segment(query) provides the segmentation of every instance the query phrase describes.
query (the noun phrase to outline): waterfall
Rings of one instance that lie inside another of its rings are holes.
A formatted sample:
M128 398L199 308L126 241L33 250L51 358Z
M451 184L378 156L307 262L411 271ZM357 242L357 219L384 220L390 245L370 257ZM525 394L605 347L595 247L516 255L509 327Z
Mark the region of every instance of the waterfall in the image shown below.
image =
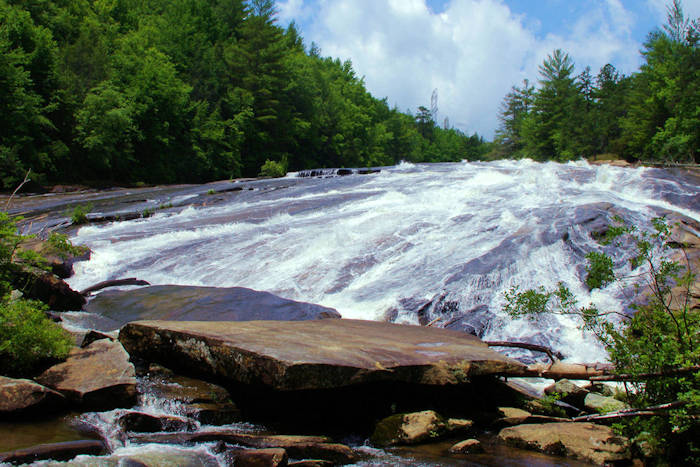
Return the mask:
M438 323L495 340L514 339L549 345L578 361L604 360L606 354L593 337L581 333L571 317L547 317L537 322L509 319L502 311L504 292L514 285L554 287L561 280L586 304L594 302L602 309L626 309L623 292L615 285L591 292L585 285L585 254L600 247L592 236L617 216L644 229L658 215L671 211L700 221L698 186L680 176L657 169L592 166L583 161L564 164L522 160L449 164L402 164L367 175L339 176L312 178L311 171L295 184L208 206L157 214L147 219L82 227L72 240L93 249L91 261L77 264L69 285L78 290L103 280L134 275L153 284L239 286L268 291L287 298L334 307L345 317L419 324L439 318ZM615 263L620 274L628 267L623 259Z

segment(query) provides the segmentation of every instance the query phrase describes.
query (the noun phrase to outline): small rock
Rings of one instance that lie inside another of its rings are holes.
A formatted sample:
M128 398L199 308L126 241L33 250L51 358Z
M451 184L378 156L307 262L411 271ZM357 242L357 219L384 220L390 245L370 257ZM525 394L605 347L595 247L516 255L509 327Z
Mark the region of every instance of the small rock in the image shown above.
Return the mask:
M463 419L459 419L451 418L447 420L447 425L446 429L451 433L461 433L466 432L471 429L474 424L473 420Z
M206 403L196 403L188 405L185 409L188 415L198 420L202 425L212 425L217 426L226 425L240 421L242 419L240 410L234 404L229 402L213 403Z
M525 423L532 415L531 413L521 409L510 407L498 407L498 413L501 417L494 421L493 425L497 427L513 426Z
M284 447L290 457L300 459L319 459L329 461L336 464L341 465L351 464L357 462L359 458L352 449L345 445L334 443L309 443L305 444L294 444Z
M164 376L171 377L175 375L173 371L167 368L156 363L150 363L148 367L148 375L155 376Z
M81 440L58 443L37 445L29 448L17 450L9 452L0 453L0 463L4 462L16 464L32 463L36 461L49 459L61 461L66 461L83 454L92 455L99 455L105 452L105 446L102 441L90 440Z
M585 397L584 404L586 410L597 413L603 413L612 412L628 408L628 405L623 402L613 398L604 396L594 393L590 393Z
M445 419L432 410L406 414L399 414L388 417L380 421L375 428L370 440L375 446L407 445L416 444L437 439L444 435L447 431L447 424Z
M499 439L507 444L515 447L581 459L598 464L622 460L629 460L631 456L628 448L630 442L625 438L616 436L610 427L586 423L565 422L565 423L531 424L505 428L498 435Z
M34 414L41 412L49 412L62 409L66 404L65 398L59 393L27 379L16 379L0 376L0 418L12 417L21 415Z
M129 362L129 356L119 342L114 342L107 340L97 340L84 349L74 348L66 361L50 368L36 378L38 382L62 393L74 403L86 408L106 410L122 407L131 407L136 401L136 383L134 366Z
M449 450L450 453L455 454L465 454L480 453L484 452L483 446L479 440L473 439L467 439L452 446Z
M597 382L592 382L591 384L583 389L585 389L592 393L597 393L603 396L608 397L613 397L614 393L613 389L608 385L603 383Z
M235 467L273 467L286 466L288 459L287 452L281 448L268 448L264 449L240 450L235 457Z
M561 400L567 403L577 406L581 406L588 391L580 387L567 379L562 379L544 389L545 394L550 395L557 394L561 395Z

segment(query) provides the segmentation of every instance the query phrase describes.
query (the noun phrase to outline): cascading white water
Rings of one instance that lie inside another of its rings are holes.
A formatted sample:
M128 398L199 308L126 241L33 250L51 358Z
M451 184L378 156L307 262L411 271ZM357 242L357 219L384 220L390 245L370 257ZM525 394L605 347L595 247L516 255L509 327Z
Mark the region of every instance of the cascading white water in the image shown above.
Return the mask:
M591 166L586 163L539 163L524 161L419 165L403 164L377 174L325 179L306 179L291 186L208 207L188 208L176 214L159 214L147 219L81 228L73 240L94 250L90 262L78 263L69 284L77 290L109 278L135 276L155 284L239 286L268 291L287 298L335 307L344 317L416 323L421 312L431 319L441 316L443 324L462 316L487 339L516 339L549 344L578 361L604 360L604 350L589 336L582 335L572 318L548 318L539 323L509 320L501 310L504 291L517 284L524 288L565 282L584 304L592 301L606 309L624 308L618 289L612 286L590 293L583 284L585 253L599 247L591 237L591 227L618 214L631 223L644 226L661 210L674 211L699 221L697 186L654 169Z

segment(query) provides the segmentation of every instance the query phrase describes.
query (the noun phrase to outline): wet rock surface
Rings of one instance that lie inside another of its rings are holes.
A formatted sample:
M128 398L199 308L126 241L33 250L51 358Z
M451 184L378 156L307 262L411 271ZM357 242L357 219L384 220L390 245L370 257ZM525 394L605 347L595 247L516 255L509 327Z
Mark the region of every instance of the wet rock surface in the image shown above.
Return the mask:
M16 379L0 376L0 419L50 412L60 410L65 407L66 403L64 396L59 393L28 379Z
M279 390L324 389L381 381L393 381L430 385L453 385L466 382L472 377L519 369L524 365L491 350L476 337L448 330L357 320L318 320L299 322L281 322L263 321L228 323L216 322L184 322L144 321L127 324L120 332L120 340L130 354L148 361L177 363L180 368L237 384L257 385Z
M262 292L240 287L225 288L166 285L160 285L125 291L110 290L100 293L86 305L85 310L112 320L107 331L119 328L126 323L143 319L183 321L229 321L274 320L286 321L340 318L340 314L334 309L318 305L285 299L267 292Z
M573 457L601 465L608 462L631 459L628 447L629 442L624 438L616 436L610 427L597 425L590 423L551 423L549 424L534 424L511 427L502 429L498 436L504 442L512 446L558 455Z
M85 348L73 348L66 361L50 368L36 378L38 382L63 394L74 404L84 408L104 410L119 407L129 407L136 402L136 383L134 366L129 362L129 356L120 343L104 339L94 342Z
M37 461L50 459L55 460L69 460L81 454L97 455L102 454L106 451L106 447L102 441L92 440L81 440L39 445L29 448L21 449L9 452L0 453L0 462L6 462L16 464L23 464Z

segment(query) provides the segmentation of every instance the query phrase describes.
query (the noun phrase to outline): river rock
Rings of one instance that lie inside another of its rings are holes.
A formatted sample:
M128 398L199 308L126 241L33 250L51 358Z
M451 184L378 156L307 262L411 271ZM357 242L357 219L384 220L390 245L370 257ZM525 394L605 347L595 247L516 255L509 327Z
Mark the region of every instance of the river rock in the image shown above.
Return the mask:
M50 309L57 311L71 311L80 310L86 302L86 298L78 292L74 290L64 281L51 273L38 270L34 268L25 268L22 274L23 280L30 284L29 290L26 294L27 298L37 299L47 304Z
M630 459L629 444L627 439L615 435L610 427L586 423L566 422L568 423L531 424L505 428L498 435L499 439L508 444L520 448L538 451L550 454L566 456L581 459L601 465L608 462Z
M54 248L47 242L38 238L31 238L23 241L18 248L27 251L32 251L41 255L47 262L53 274L57 275L60 279L65 279L73 275L73 264L76 262L89 260L91 252L88 248L81 247L82 251L77 254L73 254L68 252L61 252Z
M357 462L358 456L348 446L331 442L330 438L315 436L274 435L259 435L239 433L233 430L218 430L214 431L203 431L191 433L159 433L134 435L130 436L131 442L142 443L168 443L188 444L221 441L227 443L259 449L272 448L284 448L289 456L298 459L318 459L330 461L336 464L347 464Z
M468 439L455 444L448 450L452 454L467 454L480 453L484 452L482 444L479 440L475 439Z
M567 379L562 379L544 389L545 394L550 395L560 395L562 401L573 405L579 407L583 405L583 400L589 392Z
M132 406L136 400L136 383L134 366L129 362L129 356L119 342L113 342L109 340L97 340L85 348L74 348L70 353L66 361L50 368L36 378L37 381L64 394L72 402L82 407L97 410L107 410L112 408Z
M236 467L282 467L288 465L288 459L287 452L281 448L267 448L265 449L260 449L240 450L235 453L233 462Z
M382 447L386 446L419 444L424 442L437 440L448 432L447 423L442 416L431 410L406 414L397 414L386 418L380 421L376 426L374 432L370 437L370 441L373 445Z
M167 285L159 285L130 290L111 290L100 293L87 304L84 310L111 319L113 323L107 331L119 328L128 322L146 319L180 321L241 321L260 320L293 321L340 318L340 314L334 309L318 305L285 299L272 294L239 287L225 288Z
M606 413L624 409L629 407L627 404L614 398L604 396L594 393L590 393L585 397L584 406L588 411L598 413Z
M220 402L216 403L196 403L187 405L185 409L187 415L197 420L204 425L211 425L218 426L231 424L242 420L241 412L235 404L228 402Z
M31 414L50 412L59 410L65 406L65 398L59 393L28 379L16 379L0 376L0 419Z
M70 460L79 455L85 454L92 455L98 455L104 453L106 449L103 441L91 440L81 440L39 445L24 449L21 449L9 452L0 453L0 462L5 462L15 464L33 463L37 461L50 459L60 461Z
M492 350L477 337L443 329L358 320L315 320L311 321L190 322L148 321L129 323L121 329L119 339L132 356L168 365L176 365L183 370L231 383L261 386L277 390L328 389L373 382L385 381L431 385L455 385L469 382L471 377L520 370L523 365Z

